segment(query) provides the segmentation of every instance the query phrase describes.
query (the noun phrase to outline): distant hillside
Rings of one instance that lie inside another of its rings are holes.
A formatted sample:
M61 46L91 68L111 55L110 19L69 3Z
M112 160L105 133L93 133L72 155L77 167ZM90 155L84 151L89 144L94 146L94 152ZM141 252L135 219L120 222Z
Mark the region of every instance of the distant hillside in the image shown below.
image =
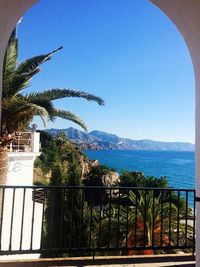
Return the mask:
M71 127L66 129L48 129L47 131L53 135L57 135L58 133L63 132L71 141L76 143L82 145L83 148L104 149L119 149L126 150L124 149L135 150L162 150L185 151L194 151L195 147L193 144L184 142L167 142L148 140L134 140L127 138L121 138L116 135L96 130L89 133L84 132Z

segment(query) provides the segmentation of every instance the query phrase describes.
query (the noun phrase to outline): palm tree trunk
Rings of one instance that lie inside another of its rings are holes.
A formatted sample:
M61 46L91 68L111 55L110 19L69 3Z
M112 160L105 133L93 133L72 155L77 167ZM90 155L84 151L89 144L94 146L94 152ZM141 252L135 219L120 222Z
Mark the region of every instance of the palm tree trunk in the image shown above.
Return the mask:
M7 180L8 166L8 151L7 146L0 146L0 185L5 185Z
M2 185L6 185L7 180L8 166L8 151L7 146L0 146L0 186ZM3 210L3 196L4 196L3 192L3 188L0 188L0 222L2 222Z

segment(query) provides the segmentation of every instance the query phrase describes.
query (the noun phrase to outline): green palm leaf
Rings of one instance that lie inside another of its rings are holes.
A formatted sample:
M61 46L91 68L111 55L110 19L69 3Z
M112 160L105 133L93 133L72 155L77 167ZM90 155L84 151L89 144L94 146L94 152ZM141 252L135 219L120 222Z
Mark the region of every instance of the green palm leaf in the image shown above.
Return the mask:
M41 93L32 93L27 96L30 99L42 99L50 101L59 99L63 98L74 97L83 98L89 101L93 101L97 102L101 106L105 104L104 100L103 99L92 94L90 94L86 92L74 90L69 89L65 89L55 88L57 89L52 89L45 91Z
M31 122L33 118L33 116L40 116L43 122L44 126L46 126L45 120L49 122L50 118L49 114L45 108L39 105L37 105L33 103L28 103L20 99L16 99L13 101L9 102L8 111L4 117L3 116L2 127L3 129L8 131L9 132L17 131L18 129L22 130L23 126L27 127L27 124Z
M5 94L9 90L11 81L12 81L13 75L14 72L17 64L18 50L18 40L15 38L14 37L15 33L13 33L9 41L9 45L7 49L4 57L3 72L3 89L4 87L3 94Z
M40 65L47 61L51 59L52 55L56 53L58 51L62 49L64 47L60 47L47 54L36 56L26 60L21 63L17 68L15 72L15 75L27 75L33 72L35 72L35 70L39 68Z
M33 76L39 72L40 72L40 65L51 59L52 55L56 53L58 51L62 49L62 47L58 47L60 48L54 50L51 52L47 54L34 57L26 60L20 64L19 65L14 72L12 81L10 87L10 94L15 95L24 89L29 86L30 81Z
M57 109L55 109L53 114L52 115L56 116L54 117L59 117L73 122L77 124L82 127L85 131L87 131L87 127L85 123L84 123L82 119L77 116L69 111Z
M52 102L45 99L32 98L32 99L28 97L28 95L24 96L22 96L23 101L28 102L26 103L31 103L41 107L45 109L49 116L50 120L53 120L54 119L54 115L51 115L54 113L55 109Z

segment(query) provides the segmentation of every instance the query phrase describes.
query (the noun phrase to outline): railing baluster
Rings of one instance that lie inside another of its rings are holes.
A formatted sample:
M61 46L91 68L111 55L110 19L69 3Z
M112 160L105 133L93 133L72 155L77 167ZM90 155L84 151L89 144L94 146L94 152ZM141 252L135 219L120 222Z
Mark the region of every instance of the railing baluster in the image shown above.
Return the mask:
M116 246L118 249L119 245L119 238L120 228L119 230L120 226L120 194L121 194L120 190L118 190L119 194L118 192L118 206L117 221L117 239Z
M74 191L73 189L71 193L70 191L70 195L72 196L71 201L71 216L70 231L70 246L69 244L70 251L73 247L74 239L73 240L74 234L74 196L76 192L76 188Z
M79 252L82 244L82 238L83 226L84 210L84 204L85 192L83 187L81 190L82 195L81 208L81 216L79 226Z
M128 189L127 196L127 200L126 215L126 250L128 246L128 239L129 225L129 191Z
M76 200L75 201L75 196L78 196L77 188L75 190L71 190L75 192L72 192L72 209L71 207L72 214L71 227L72 225L71 232L72 235L71 236L71 241L74 241L72 242L71 243L71 248L74 248L75 241L74 238L74 213L75 209L79 208L77 206L77 202L75 202Z
M59 240L59 244L60 250L62 250L63 244L63 228L64 212L64 203L65 189L61 189L62 193L61 191L61 210L60 225L60 231Z
M193 256L195 252L195 246L196 242L195 241L196 227L196 219L195 221L196 217L196 201L195 199L196 195L194 190L193 193L193 245L192 243L193 251Z
M14 212L14 208L15 202L14 204L15 196L15 190L17 189L13 188L13 193L12 204L11 219L10 234L9 247L9 251L13 250L12 249L12 236L13 226Z
M89 189L91 190L91 197L90 201L91 199L90 206L90 227L89 242L89 248L91 249L92 234L92 228L93 214L93 190Z
M52 196L51 201L52 201L51 205L52 203L51 210L51 218L50 233L50 248L52 248L53 236L53 230L54 216L53 217L54 213L55 199L55 189L56 191L55 187L53 190L52 188Z
M147 214L146 200L146 194L147 196L146 191L145 189L144 194L144 229L143 238L144 236L143 245L145 249L146 245L146 223L147 216L146 212Z
M169 247L171 243L171 229L172 231L171 223L171 219L172 205L172 201L171 194L172 196L171 191L170 189L169 194Z
M177 223L177 247L179 247L179 228L180 214L180 190L178 190L178 208Z
M46 198L47 193L45 188L43 189L44 191L43 200L42 215L42 219L41 230L41 234L40 247L41 252L43 249L43 240L44 236L43 238L44 231L44 227L45 213Z
M152 215L152 247L154 247L154 238L155 224L155 190L153 190L153 200Z
M102 189L100 189L100 203L99 218L99 233L98 244L98 248L102 247L101 246L101 228L102 214Z
M185 225L185 246L187 246L187 238L188 224L188 191L186 191L186 210Z
M23 190L23 194L22 207L22 211L21 222L21 226L20 241L20 245L19 249L22 250L23 233L24 221L25 204L26 189L25 187Z
M108 233L108 248L110 248L110 239L111 235L110 237L111 227L111 205L112 191L110 190L112 190L110 187L109 192L109 218Z
M36 192L34 188L33 193L33 202L32 213L31 228L31 235L30 248L32 251L33 243L33 234L34 224L35 210L35 194Z
M160 233L160 247L162 247L162 242L163 228L163 190L161 190L161 215L160 222L161 226Z
M4 203L5 193L5 189L4 187L0 189L2 189L2 195L0 199L1 199L1 210L0 217L1 215L0 222L0 250L1 252L2 243L1 245L2 240L1 242L2 235L3 225L4 209Z
M137 192L134 191L135 197L135 230L134 228L135 232L135 249L137 246L137 222L138 224L137 219L137 213L138 207L137 203L138 201L138 197Z

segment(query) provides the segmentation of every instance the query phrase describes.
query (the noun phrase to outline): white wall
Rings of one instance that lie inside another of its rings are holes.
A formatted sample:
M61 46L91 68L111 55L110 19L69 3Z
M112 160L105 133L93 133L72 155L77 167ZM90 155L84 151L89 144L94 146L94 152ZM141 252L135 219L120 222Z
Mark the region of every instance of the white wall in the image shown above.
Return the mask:
M40 248L42 220L43 204L37 203L32 201L33 192L33 188L27 188L24 192L24 190L20 188L15 188L15 194L12 188L5 189L3 218L1 242L2 250L9 250L9 246L11 242L10 250L19 250L21 245L21 249L38 249ZM13 185L18 186L22 185L31 186L33 185L33 167L36 156L40 155L40 153L26 152L12 152L8 154L9 160L8 172L7 185ZM25 259L30 258L38 258L39 254L24 255L15 255L1 256L0 259L17 259L21 258ZM32 239L32 243L31 240L31 234L33 234ZM40 140L37 138L38 144ZM13 204L13 198L14 200L14 207ZM13 219L12 216L12 210L13 212Z
M8 168L7 185L32 185L33 183L33 171L34 161L36 157L34 153L18 152L12 152L7 154L9 159L8 162Z

